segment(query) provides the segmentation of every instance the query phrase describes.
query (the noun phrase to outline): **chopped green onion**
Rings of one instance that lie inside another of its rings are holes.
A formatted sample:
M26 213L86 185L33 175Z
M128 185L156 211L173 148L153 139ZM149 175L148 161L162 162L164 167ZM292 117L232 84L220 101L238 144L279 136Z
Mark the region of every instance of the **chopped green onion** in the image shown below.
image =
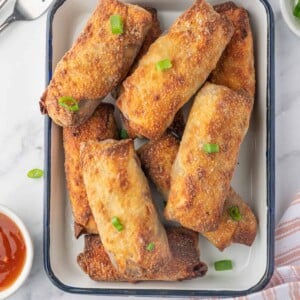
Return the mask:
M120 134L120 138L123 139L128 139L129 137L129 136L126 130L125 129L121 129Z
M238 206L233 206L228 208L228 212L230 216L233 220L237 221L241 220L242 217L240 213L239 208Z
M172 63L169 59L165 59L163 60L162 60L156 63L156 70L158 71L162 71L172 68Z
M300 0L298 0L298 2L294 8L293 13L294 16L298 18L300 18Z
M214 266L216 271L220 271L231 270L233 268L232 263L232 261L230 260L222 260L220 261L216 261L214 264Z
M112 219L112 223L113 225L119 232L123 230L124 227L123 226L120 221L118 217L113 217Z
M34 169L30 170L27 174L27 177L35 179L43 177L44 172L42 171L44 170L38 169Z
M149 251L153 251L155 247L154 243L149 243L146 248L148 252Z
M203 149L206 153L218 153L219 151L219 145L217 144L204 144Z
M79 110L79 106L77 101L73 98L68 96L63 97L59 98L58 103L59 101L59 105L69 110L74 112Z
M111 30L113 34L122 34L123 32L123 24L122 19L120 15L114 15L110 16L110 18Z

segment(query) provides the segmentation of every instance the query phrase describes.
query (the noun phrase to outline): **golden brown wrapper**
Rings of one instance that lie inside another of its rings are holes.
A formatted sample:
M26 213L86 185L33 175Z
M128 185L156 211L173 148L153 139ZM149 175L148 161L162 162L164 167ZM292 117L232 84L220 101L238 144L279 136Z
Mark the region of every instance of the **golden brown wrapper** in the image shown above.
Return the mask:
M254 97L255 93L255 75L254 60L253 39L249 17L247 10L237 6L232 2L227 2L222 4L214 6L215 10L222 15L226 16L233 23L235 30L232 38L221 57L216 68L212 73L209 80L214 83L226 86L236 91L243 90L247 92L250 96Z
M61 126L77 126L85 122L91 115L101 100L116 87L125 76L129 70L138 52L151 25L152 18L150 13L138 6L129 4L125 4L116 0L101 0L87 23L83 31L72 47L63 57L57 65L50 83L43 95L41 99L41 108L43 112L47 112L54 122ZM58 100L62 97L73 97L78 103L80 110L73 112L59 105ZM124 30L124 34L113 34L111 29L110 18L113 15L118 15L122 18Z
M230 189L225 201L221 220L216 231L208 232L201 232L205 237L220 250L222 251L232 243L239 243L251 246L256 236L257 228L257 221L255 216L251 209L241 197L231 188ZM167 201L170 188L171 174L172 166L178 152L180 141L169 133L157 140L153 140L142 146L138 151L139 156L141 160L142 166L145 172L154 183L159 191L163 194ZM228 209L233 206L237 206L241 214L242 218L240 221L235 221L229 216Z
M82 270L89 275L91 279L98 281L128 281L133 282L149 280L172 281L190 279L203 276L206 274L207 270L206 264L200 261L200 252L199 247L198 234L192 231L179 227L177 228L167 228L166 230L170 247L172 254L172 258L167 265L158 272L148 274L144 277L140 278L130 277L132 278L126 278L115 269L106 253L98 235L91 235L85 236L85 245L83 253L79 254L77 258L77 261Z
M216 13L211 5L202 0L197 0L194 5L181 15L170 28L166 34L159 37L151 46L148 51L141 59L136 70L123 83L124 91L117 101L117 105L132 129L140 135L150 139L158 139L172 122L176 113L196 92L204 82L215 67L222 53L229 42L233 33L233 27L230 21ZM157 71L156 66L157 62L168 58L173 65L170 69L163 71Z
M171 259L171 255L165 230L160 222L158 215L153 203L148 182L140 167L140 162L135 152L132 139L119 141L113 140L106 140L101 142L89 141L83 144L81 148L81 159L83 176L89 203L97 225L98 231L105 249L113 264L124 277L133 277L138 278L159 270ZM113 218L118 218L118 222L124 227L119 231L113 224ZM156 246L152 251L148 251L147 247L151 242Z
M213 231L217 229L223 209L224 202L229 190L230 184L237 161L241 143L249 126L249 122L252 108L252 99L222 86L206 83L195 98L187 123L177 156L172 168L171 177L171 187L165 212L166 219L177 221L183 226L199 232ZM202 148L207 144L217 144L219 148L219 153L206 153Z
M80 143L90 140L98 141L118 137L118 132L116 123L114 117L114 106L106 103L102 103L98 107L90 119L85 123L77 127L73 127L63 128L63 140L65 155L65 168L68 191L75 224L75 236L77 237L83 233L98 233L95 221L89 206L82 175L80 160Z

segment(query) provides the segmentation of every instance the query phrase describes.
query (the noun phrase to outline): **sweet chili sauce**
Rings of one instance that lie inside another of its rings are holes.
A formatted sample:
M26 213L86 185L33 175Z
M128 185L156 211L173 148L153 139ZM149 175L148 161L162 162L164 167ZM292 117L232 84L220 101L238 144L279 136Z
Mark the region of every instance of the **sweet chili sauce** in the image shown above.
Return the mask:
M23 268L25 260L26 254L26 248L25 244L24 239L20 230L14 222L8 217L0 212L0 292L11 286L20 274Z

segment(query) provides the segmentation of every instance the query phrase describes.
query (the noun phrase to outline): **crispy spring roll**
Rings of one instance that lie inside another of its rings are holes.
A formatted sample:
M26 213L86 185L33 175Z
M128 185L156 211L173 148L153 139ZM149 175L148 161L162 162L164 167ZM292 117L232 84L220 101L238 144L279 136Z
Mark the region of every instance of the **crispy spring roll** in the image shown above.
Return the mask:
M54 122L62 126L74 126L79 125L84 122L90 117L100 101L120 83L129 70L136 56L151 25L151 14L140 7L134 5L122 3L116 0L101 0L99 4L89 20L83 31L72 47L63 57L56 67L53 77L48 87L41 98L41 108L43 112L47 112ZM123 34L113 34L110 23L110 18L113 14L121 16L124 30ZM77 101L79 106L79 110L74 112L67 109L59 105L58 100L62 97L71 97Z
M155 272L162 268L170 259L171 255L165 230L160 222L152 200L147 180L140 167L139 160L134 151L133 141L128 139L120 141L108 140L100 142L89 141L81 146L81 158L84 181L90 206L96 221L97 226L103 245L113 264L121 274L128 278L133 277L137 278L142 277L149 272Z
M191 110L177 156L172 168L171 177L171 187L165 212L167 219L177 221L186 227L199 232L213 231L217 229L223 209L224 202L229 190L230 184L237 161L240 146L248 128L252 107L252 100L247 94L243 95L222 86L206 83L197 95ZM216 153L207 153L204 149L210 146L217 148Z
M257 228L257 222L256 218L251 209L231 187L226 198L224 205L223 213L220 222L216 231L202 233L206 238L220 250L222 251L232 243L237 243L244 244L248 246L251 246L256 236ZM241 216L241 220L236 221L231 218L228 210L233 207L238 207Z
M172 258L167 265L158 272L148 274L144 277L136 278L126 278L114 268L108 256L105 251L100 239L98 235L89 235L85 237L85 243L84 252L78 255L77 261L82 270L89 275L91 279L98 281L127 281L134 282L144 280L174 281L194 278L204 276L207 271L207 265L199 260L200 255L198 234L192 231L179 227L177 228L167 228L167 234L170 247L172 254Z
M251 209L235 191L231 187L225 201L221 220L216 231L202 233L206 238L220 250L222 251L232 243L239 243L251 246L256 236L257 228L257 221L255 216ZM138 153L141 160L142 166L148 176L155 184L157 188L164 196L167 201L170 185L170 179L172 166L179 149L179 141L174 136L167 134L159 139L150 141L139 149ZM242 219L238 221L233 220L228 213L228 209L233 206L237 206L242 217Z
M214 8L217 12L231 20L235 29L234 34L230 42L226 48L219 61L216 68L212 73L209 80L214 83L226 86L234 90L245 90L250 96L254 97L255 93L255 76L253 46L253 38L248 13L244 8L238 7L232 2L228 2L215 6Z
M75 236L77 237L82 233L98 233L95 221L89 206L85 188L82 175L80 160L80 143L90 140L98 141L113 138L117 138L118 134L117 126L114 117L114 106L106 103L102 103L98 107L90 119L85 123L77 127L73 127L63 128L63 141L65 153L65 168L68 191L75 223Z
M150 47L147 53L142 57L136 70L123 83L124 91L117 100L117 105L133 130L145 137L151 139L159 138L172 122L176 113L197 91L215 67L221 55L233 35L233 26L229 20L215 12L212 6L202 0L197 0L194 5L175 21L166 34L158 38ZM169 60L172 66L162 71L158 70L157 63L165 59Z

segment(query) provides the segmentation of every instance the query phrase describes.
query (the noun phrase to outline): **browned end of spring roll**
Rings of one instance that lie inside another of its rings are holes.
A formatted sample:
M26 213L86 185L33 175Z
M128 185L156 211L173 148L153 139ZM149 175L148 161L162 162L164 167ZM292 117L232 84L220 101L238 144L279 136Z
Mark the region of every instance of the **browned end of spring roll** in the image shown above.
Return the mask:
M115 269L110 260L104 248L98 235L91 235L85 236L85 243L84 252L78 255L77 261L82 270L90 276L90 278L96 281L126 281L135 282L143 280L175 281L189 279L204 276L207 271L207 265L199 260L200 256L198 234L192 231L180 227L178 228L167 228L167 234L170 247L172 254L172 258L166 266L158 272L153 273L141 278L126 278Z
M86 121L91 115L101 100L119 84L129 70L138 52L151 25L151 14L140 7L133 5L123 3L116 0L102 0L90 18L83 31L72 47L63 57L57 65L51 81L41 100L42 110L47 112L54 122L62 126L76 126ZM113 34L110 23L110 18L113 14L121 16L123 24L123 34ZM61 97L72 97L78 104L79 110L75 111L71 111L61 106L58 102Z
M237 243L244 244L248 246L251 246L255 239L257 231L257 221L255 216L251 209L235 191L231 187L226 198L224 205L223 213L218 227L216 231L201 233L220 250L222 251L232 243ZM230 215L230 210L238 208L241 218L240 220L233 219Z
M252 100L223 86L206 83L196 97L190 113L177 156L172 168L171 179L171 187L165 212L167 219L180 222L183 226L199 232L213 231L217 229L223 209L224 204L236 164L241 143L248 129L252 106ZM212 145L218 149L211 153L206 149Z
M238 7L232 2L228 2L214 6L214 8L217 12L231 20L235 28L233 37L222 55L220 60L217 65L216 69L212 73L210 77L210 81L217 84L224 85L236 91L243 90L247 92L250 96L254 97L255 93L255 74L254 61L253 38L250 23L248 12L244 8Z
M117 138L118 134L117 126L114 117L114 106L110 104L105 103L100 104L90 119L85 123L77 127L63 128L63 141L65 153L65 168L68 191L75 223L75 236L77 237L83 233L98 233L97 227L90 208L89 205L83 180L80 162L80 143L90 140L98 141L113 138Z
M176 113L195 93L204 82L216 65L223 51L230 40L233 33L233 26L229 20L215 12L212 6L202 0L197 0L195 4L176 20L167 33L159 37L150 47L148 51L141 59L136 70L123 83L124 91L118 99L116 104L133 129L140 135L152 139L158 139L172 122ZM157 63L165 59L169 60L172 66L164 71L157 69Z

